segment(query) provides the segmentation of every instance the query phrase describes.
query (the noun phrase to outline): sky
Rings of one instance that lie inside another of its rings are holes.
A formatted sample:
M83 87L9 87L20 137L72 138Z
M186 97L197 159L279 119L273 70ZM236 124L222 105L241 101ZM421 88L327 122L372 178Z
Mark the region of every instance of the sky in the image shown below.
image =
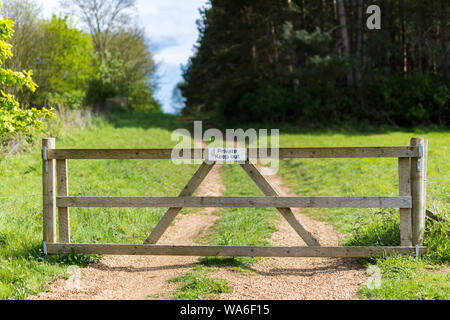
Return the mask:
M204 6L206 6L207 0L137 0L136 6L139 17L139 25L145 28L148 39L149 38L151 47L154 51L154 59L159 65L158 71L159 87L155 97L162 103L165 112L174 114L175 110L172 101L172 91L175 86L181 79L181 65L185 65L192 54L192 49L198 38L198 32L196 24L196 20L200 18L199 9ZM42 6L46 17L50 17L54 13L59 13L59 0L38 0Z

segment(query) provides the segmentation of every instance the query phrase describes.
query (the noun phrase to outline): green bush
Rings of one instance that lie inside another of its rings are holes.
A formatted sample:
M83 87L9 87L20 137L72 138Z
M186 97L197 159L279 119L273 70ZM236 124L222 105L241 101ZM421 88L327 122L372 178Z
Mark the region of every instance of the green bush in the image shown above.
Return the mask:
M88 86L88 82L92 77L94 69L92 64L93 50L92 40L90 35L74 27L67 18L64 19L54 16L48 21L42 21L41 28L42 37L46 40L37 43L38 53L36 67L36 71L39 76L40 86L32 102L35 105L49 105L55 107L59 105L66 108L76 109L81 107Z
M376 121L381 121L386 118L398 125L407 126L411 126L423 124L429 124L448 125L448 116L450 96L450 90L445 84L441 76L435 75L410 74L406 77L399 75L386 74L382 72L373 72L366 80L366 99L373 109L376 107L377 112L372 113L369 117Z
M28 133L32 130L41 128L43 119L53 116L52 112L44 108L40 110L34 108L26 110L21 109L19 104L13 95L0 90L0 135L7 133L21 132ZM9 69L1 68L3 61L13 56L12 51L12 47L7 41L13 35L13 22L6 17L0 15L0 86L4 88L13 87L17 87L21 90L25 88L33 92L35 91L37 86L32 79L32 70L20 72L16 72Z

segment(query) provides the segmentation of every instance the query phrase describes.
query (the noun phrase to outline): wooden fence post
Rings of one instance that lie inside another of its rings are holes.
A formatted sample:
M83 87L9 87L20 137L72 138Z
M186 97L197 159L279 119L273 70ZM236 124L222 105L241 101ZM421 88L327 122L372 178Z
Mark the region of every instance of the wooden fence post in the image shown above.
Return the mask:
M411 158L411 166L410 170L411 180L411 187L412 207L411 211L412 215L412 245L423 245L423 239L425 226L426 206L426 183L427 161L428 141L422 138L411 138L411 147L419 147L419 156L417 157Z
M55 148L55 138L49 138L47 139L43 139L42 144L42 154L43 164L42 168L43 194L43 240L47 243L56 243L56 203L55 180L55 160L48 160L48 150Z
M69 208L65 207L58 207L58 214L59 236L59 243L70 243L70 221ZM57 176L57 196L68 196L68 172L67 159L61 160L56 160Z
M410 158L399 158L398 161L399 192L399 196L411 196L411 189ZM412 246L412 222L411 209L402 208L398 211L400 211L400 236L401 246Z

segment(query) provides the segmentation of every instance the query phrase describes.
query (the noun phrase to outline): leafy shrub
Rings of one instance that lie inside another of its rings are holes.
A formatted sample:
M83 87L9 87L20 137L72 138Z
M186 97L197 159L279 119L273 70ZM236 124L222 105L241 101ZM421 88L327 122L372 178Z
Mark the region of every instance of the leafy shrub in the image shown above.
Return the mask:
M368 116L374 120L382 120L387 118L392 122L398 125L409 126L423 124L431 124L448 125L448 116L450 96L450 90L445 84L441 76L435 75L411 74L407 76L386 74L378 71L368 76L366 80L366 99L371 106L371 110L378 110Z
M18 103L13 95L0 90L0 135L5 133L22 132L28 133L32 128L41 129L43 119L52 116L52 112L44 108L41 111L34 108L27 110L21 109ZM0 68L0 85L3 87L9 87L14 86L20 89L26 88L33 92L35 91L37 86L32 79L32 71L17 72L7 69ZM4 60L12 56L11 46L7 41L12 36L13 30L13 22L6 17L0 15L0 67Z
M45 41L37 42L38 52L36 67L36 73L39 77L40 88L38 89L38 93L33 100L33 105L40 105L47 104L51 106L60 106L72 109L76 109L81 106L88 86L88 82L92 77L94 69L92 65L93 50L92 40L90 35L74 27L67 18L64 19L53 16L51 20L42 22L40 31Z

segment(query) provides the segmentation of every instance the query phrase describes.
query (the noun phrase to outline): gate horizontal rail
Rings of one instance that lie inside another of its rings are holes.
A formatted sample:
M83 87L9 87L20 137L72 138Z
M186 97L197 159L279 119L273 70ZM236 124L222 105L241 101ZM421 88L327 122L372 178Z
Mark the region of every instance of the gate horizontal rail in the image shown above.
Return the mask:
M269 149L247 149L248 160L239 164L261 190L266 197L192 197L195 191L216 163L207 161L207 149L55 149L55 138L43 139L42 160L43 175L44 251L51 254L72 252L94 254L149 255L218 256L293 257L372 257L395 252L401 254L423 254L427 248L422 246L425 221L426 195L426 177L428 142L421 138L412 138L409 146L393 147L303 148L283 148L273 151ZM399 197L281 197L250 160L264 158L290 159L309 158L398 158ZM223 246L203 246L157 245L158 241L179 213L183 207L275 207L308 246L285 247ZM174 154L177 159L202 159L203 163L182 191L178 197L79 197L69 196L67 159L172 159ZM324 247L304 225L296 217L290 208L398 208L400 212L400 247ZM169 207L169 209L150 234L144 244L71 244L69 207ZM57 217L58 215L59 243L57 241Z
M258 159L271 158L289 159L298 158L376 158L391 157L395 158L410 157L417 157L419 154L419 148L415 147L348 147L346 148L280 148L278 152L272 153L271 149L259 148L260 149L248 148L247 153L251 159L254 154ZM173 154L179 155L179 159L201 159L206 160L207 149L56 149L48 151L48 159L54 159L58 160L69 159L172 159Z
M265 208L369 208L411 208L412 204L411 197L402 197L56 197L56 203L58 207L148 207L175 207L179 208L183 207L198 208L231 208L235 207L244 208L250 207Z
M54 254L71 252L72 249L79 253L90 254L134 255L158 255L181 256L215 256L238 257L242 256L253 257L351 257L372 257L381 256L393 253L406 254L411 254L415 253L416 247L319 247L291 246L280 247L236 246L197 246L175 245L134 245L112 244L48 244L48 252ZM425 253L426 247L419 247L418 249L420 254Z

